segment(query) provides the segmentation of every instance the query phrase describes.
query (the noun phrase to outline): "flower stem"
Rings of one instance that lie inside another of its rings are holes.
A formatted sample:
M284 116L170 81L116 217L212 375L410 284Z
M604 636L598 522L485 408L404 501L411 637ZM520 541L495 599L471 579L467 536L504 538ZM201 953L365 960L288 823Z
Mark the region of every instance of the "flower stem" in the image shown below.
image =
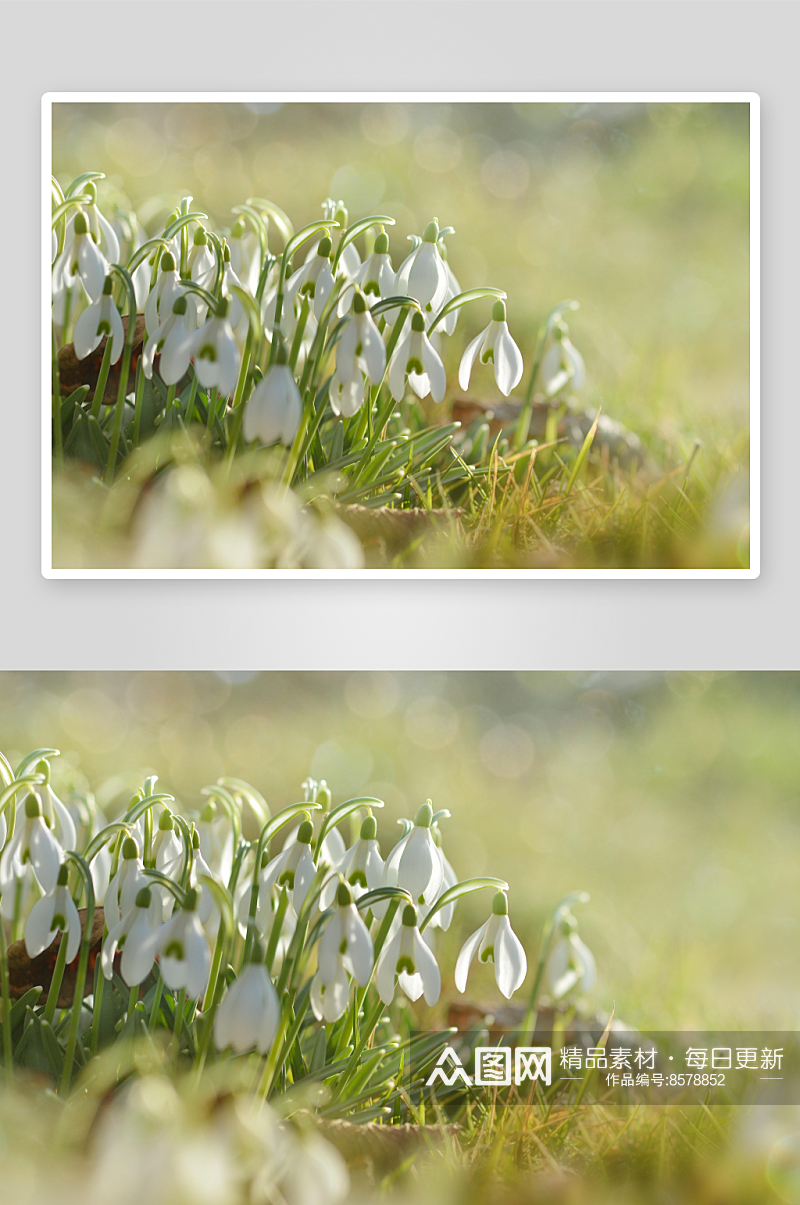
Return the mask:
M252 331L248 329L239 375L232 404L233 418L233 425L229 439L226 457L226 471L230 470L236 451L242 426L245 406L242 400L245 388L253 346Z
M107 337L100 369L97 380L92 402L91 413L92 417L98 418L102 405L103 398L110 370L110 361L112 345L112 339Z
M144 375L142 365L140 360L137 366L136 382L135 389L135 404L132 437L132 443L133 447L137 447L139 443L143 401L144 381Z
M61 987L66 960L67 938L67 933L62 931L60 939L52 977L49 989L43 1018L47 1023L51 1024L54 1016Z
M105 476L106 484L111 484L114 476L125 405L132 352L133 334L135 327L135 313L130 320L123 351L121 372L116 404L113 428Z
M148 1025L148 1032L152 1034L155 1030L160 1012L160 1006L164 985L160 970L157 975L157 979L151 1012Z
M2 1020L4 1065L6 1081L10 1083L13 1075L13 1061L11 1019L11 1006L9 972L6 939L2 919L0 919L0 989L2 993Z
M100 956L96 958L95 970L90 1050L93 1057L97 1054L99 1039L99 1031L102 1008L105 979L102 970Z
M52 338L52 379L53 401L53 437L55 462L57 470L63 467L63 438L61 412L61 398L60 377L58 363L58 351L55 330L53 327Z

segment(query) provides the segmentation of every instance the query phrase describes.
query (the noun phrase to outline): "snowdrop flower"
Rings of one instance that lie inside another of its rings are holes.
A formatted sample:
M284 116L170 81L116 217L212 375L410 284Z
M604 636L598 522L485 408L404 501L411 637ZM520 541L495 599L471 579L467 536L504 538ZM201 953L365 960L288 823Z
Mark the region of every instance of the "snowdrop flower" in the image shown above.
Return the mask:
M244 438L247 443L259 438L266 447L279 442L288 447L292 444L299 429L303 410L300 392L288 363L285 348L281 345L274 363L268 367L263 379L257 384L245 406L243 425Z
M75 823L68 809L55 794L48 782L41 787L42 812L46 822L53 832L62 849L77 850L78 846Z
M583 358L568 338L568 329L565 323L557 323L553 329L553 341L544 356L541 365L541 376L545 394L550 398L567 386L576 391L582 388L586 379L585 364Z
M314 1014L317 1020L331 1023L339 1019L347 1009L350 992L350 978L345 958L340 954L336 954L324 973L320 968L313 977L310 988L309 997Z
M143 872L143 867L136 842L132 837L125 837L122 846L122 852L117 871L109 884L105 899L105 913L107 926L110 931L133 908L138 892L148 884Z
M313 826L310 820L304 820L298 828L296 840L268 863L259 878L259 892L269 893L274 885L280 887L285 883L291 895L291 901L295 912L299 913L316 873L311 850L311 843L313 836Z
M295 298L306 296L313 300L313 312L318 321L334 287L334 280L331 267L332 240L326 235L320 240L315 251L305 263L291 275L285 286L284 306L288 310L294 306Z
M398 295L406 295L416 299L422 308L438 309L443 303L447 294L449 281L447 270L439 249L439 229L437 220L433 219L425 229L420 243L409 255L399 269L396 277L395 288Z
M443 239L441 235L438 244L444 264L447 277L447 289L441 305L446 304L463 291L449 265ZM459 317L459 309L453 309L444 318L437 328L437 332L448 336L453 334Z
M218 813L217 805L210 800L203 809L196 823L201 853L212 873L220 879L223 883L227 884L232 870L234 838L233 828L229 816L224 812Z
M491 917L467 939L458 956L455 972L455 985L461 993L465 992L469 969L477 951L481 962L493 961L496 981L502 994L508 999L519 989L527 973L527 958L523 947L511 928L508 916L508 903L504 893L500 890L494 897Z
M496 384L504 396L508 396L520 381L523 371L523 360L518 347L509 333L506 317L506 308L503 301L499 300L494 303L491 321L485 329L469 343L464 352L459 368L458 378L460 387L464 390L468 388L473 365L478 355L482 364L493 363Z
M359 411L365 400L366 382L364 377L360 372L353 376L348 382L344 383L338 378L338 367L329 381L328 396L332 411L335 415L347 418L351 417Z
M202 226L197 226L193 238L193 242L187 258L187 267L190 279L201 287L208 288L213 282L216 265L215 257L209 246L206 232Z
M337 346L336 377L345 385L363 372L374 384L379 384L383 377L386 365L386 352L382 337L369 311L364 295L358 291L354 299L352 315L348 321Z
M221 286L222 296L228 298L228 320L232 328L236 330L241 322L244 315L244 311L242 303L233 291L233 287L243 288L242 282L232 266L230 255L230 249L226 246L224 250L224 265ZM245 334L247 329L247 322L245 322Z
M146 885L137 892L133 907L113 927L109 928L101 953L101 968L106 979L112 979L115 956L121 952L120 973L125 983L130 987L138 985L151 971L162 935L160 923L161 909L157 895Z
M107 845L104 845L95 855L90 864L90 869L95 897L96 904L103 905L110 881L112 862L111 853Z
M229 252L231 268L242 285L255 297L261 269L259 239L253 230L248 232L244 219L239 217L234 224L227 242Z
M342 1016L348 1006L351 974L360 986L366 986L371 975L374 958L372 938L354 903L350 888L341 881L337 889L335 911L324 932L318 947L318 968L310 987L310 999L316 1018L330 1023Z
M195 300L181 285L175 259L170 251L164 251L159 261L159 273L156 283L150 292L145 307L145 325L149 335L154 334L161 323L172 313L174 304L178 297L186 296L187 310L191 318L191 329L195 329L197 312Z
M162 355L160 373L166 384L176 384L188 370L189 358L188 349L182 346L188 338L196 329L194 314L189 310L186 295L181 295L175 299L172 310L148 338L145 344L142 356L142 364L144 375L148 380L152 379L155 355Z
M218 907L211 891L203 886L202 879L206 877L215 881L219 881L206 862L200 849L199 842L199 835L196 830L192 832L193 853L190 874L190 884L197 890L199 897L198 913L201 923L210 931L216 932L220 917ZM177 860L182 867L183 851L182 846ZM172 877L180 877L172 874L171 869L167 872Z
M378 300L384 299L393 295L395 287L395 275L389 253L389 238L382 229L376 238L373 252L364 262L353 276L353 282L366 296L373 296ZM341 309L339 314L340 318L352 302L356 290L350 289L344 294L345 302L345 309Z
M189 360L193 361L198 382L205 389L216 386L222 396L228 397L235 391L239 370L239 353L234 334L227 317L228 300L223 298L217 305L217 312L201 327L170 348L168 354L166 347L161 356L161 375L166 382L173 383L180 379L187 369Z
M386 886L397 886L408 891L415 901L432 904L439 894L443 879L442 859L431 832L433 811L429 801L418 809L412 829L396 844L386 861L384 881Z
M96 202L96 184L92 181L88 181L83 186L83 191L93 198L83 212L94 240L108 261L112 263L120 262L120 247L118 238L113 226L103 215L98 208Z
M274 887L270 892L259 891L255 920L256 927L262 936L268 937L271 933L280 902L280 895ZM282 964L297 925L297 916L288 897L272 967L277 971ZM236 914L238 926L242 936L246 937L249 920L251 881L249 876L236 893Z
M71 229L67 231L64 248L55 265L54 270L55 291L59 294L72 289L77 281L81 282L90 300L94 301L102 294L105 280L108 270L108 262L89 232L86 217L82 211L77 211Z
M577 922L570 913L560 921L559 935L554 945L548 961L546 973L551 997L555 1001L578 992L589 993L595 985L597 978L596 962L591 952L577 934Z
M214 1042L219 1051L230 1047L239 1055L255 1048L262 1055L267 1053L271 1047L280 1023L280 1005L276 990L264 965L254 961L244 967L238 979L231 984L218 1007L214 1021Z
M104 337L108 336L112 339L111 356L111 363L115 365L122 353L125 334L121 317L112 296L113 280L109 275L105 280L101 296L83 310L76 322L73 335L73 342L76 358L83 359L94 351Z
M432 1006L437 1003L441 989L441 976L435 957L418 930L415 907L409 904L403 910L402 921L384 947L378 960L376 975L376 983L381 998L386 1005L393 1000L396 974L401 988L412 1001L417 1000L423 993L427 1003Z
M63 864L59 868L56 886L34 904L27 918L24 931L25 947L29 957L34 958L51 945L58 932L66 933L66 963L70 964L77 955L82 933L78 911L67 888L69 868Z
M183 846L176 833L173 817L166 808L161 811L159 818L157 831L153 841L153 852L156 869L164 873L167 865L182 858Z
M359 838L333 865L334 875L341 875L352 889L357 900L368 891L372 891L384 885L384 862L381 857L377 837L377 822L374 816L368 815L362 823ZM320 900L320 906L323 910L331 906L335 897L338 879L334 877L325 885Z
M416 312L412 315L411 328L400 340L393 355L389 368L389 382L390 390L395 401L401 401L405 393L406 376L414 392L421 398L430 393L435 403L439 403L443 400L446 388L446 375L442 361L425 332L425 321L421 313Z
M361 259L355 244L351 241L344 249L340 255L338 267L338 274L342 274L351 281L361 268ZM349 218L348 211L341 200L335 204L333 220L337 223L342 236L349 226Z
M13 922L18 918L25 915L35 901L41 897L41 889L31 864L28 863L21 867L21 872L3 887L0 883L0 915L5 921Z
M45 893L51 892L56 886L63 852L56 838L44 820L40 798L30 792L24 800L24 822L17 824L13 838L6 846L0 859L0 893L5 894L17 881L25 876L26 865L31 864L37 880Z
M458 878L452 866L443 851L438 826L431 826L438 853L442 866L442 880L439 895L457 884ZM455 900L437 911L430 922L430 928L439 928L447 932L451 923L455 908Z
M209 947L197 910L198 893L190 887L186 893L186 903L161 930L159 944L159 965L165 985L172 991L185 989L188 998L196 1000L202 997L207 985L211 958Z

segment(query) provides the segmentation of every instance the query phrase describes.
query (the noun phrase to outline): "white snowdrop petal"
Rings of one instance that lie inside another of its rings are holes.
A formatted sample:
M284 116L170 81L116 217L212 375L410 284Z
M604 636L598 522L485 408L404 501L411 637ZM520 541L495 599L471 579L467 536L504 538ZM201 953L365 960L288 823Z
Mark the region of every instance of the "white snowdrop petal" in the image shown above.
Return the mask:
M487 921L467 939L462 947L457 959L454 978L457 990L463 994L466 988L469 969L487 929L489 922Z

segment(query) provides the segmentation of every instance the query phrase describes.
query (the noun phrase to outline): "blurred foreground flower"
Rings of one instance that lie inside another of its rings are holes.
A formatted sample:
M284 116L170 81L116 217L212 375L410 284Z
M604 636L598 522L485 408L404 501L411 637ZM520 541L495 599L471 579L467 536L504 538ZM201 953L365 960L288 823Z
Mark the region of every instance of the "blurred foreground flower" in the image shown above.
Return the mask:
M596 962L591 952L577 934L577 922L570 912L559 921L556 939L550 954L547 966L547 980L552 999L556 1001L582 993L587 995L593 988L597 979Z

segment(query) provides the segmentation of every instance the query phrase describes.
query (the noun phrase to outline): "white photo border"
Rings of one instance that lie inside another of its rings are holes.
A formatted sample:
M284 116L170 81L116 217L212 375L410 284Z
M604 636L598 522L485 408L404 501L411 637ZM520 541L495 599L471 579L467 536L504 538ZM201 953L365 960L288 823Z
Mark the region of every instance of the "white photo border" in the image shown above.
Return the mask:
M41 517L41 573L46 579L192 579L241 580L289 578L294 579L518 579L754 579L760 576L761 530L760 497L760 96L750 92L273 92L49 92L42 96L42 149L41 344L42 348ZM51 282L51 233L52 105L62 103L269 103L283 103L681 103L747 103L750 109L750 567L739 569L419 569L263 569L253 570L53 568L52 560L52 389Z

